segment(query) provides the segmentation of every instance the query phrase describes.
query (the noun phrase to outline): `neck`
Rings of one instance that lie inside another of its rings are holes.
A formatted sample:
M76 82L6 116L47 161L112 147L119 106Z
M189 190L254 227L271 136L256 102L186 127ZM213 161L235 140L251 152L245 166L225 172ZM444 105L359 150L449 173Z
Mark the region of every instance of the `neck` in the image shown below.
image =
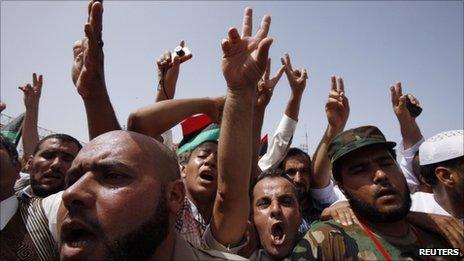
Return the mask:
M454 217L457 218L463 218L464 216L464 208L462 208L462 199L463 201L462 195L457 195L448 190L442 189L439 187L437 187L433 189L434 198L439 205L446 211Z
M196 199L189 194L187 196L190 201L195 205L201 215L207 223L209 223L211 218L214 205L214 199L212 200L203 201L195 200Z
M409 226L406 220L404 218L399 221L386 223L372 222L364 219L363 221L364 225L369 227L374 233L378 233L393 237L402 237L408 234L409 230Z
M429 193L433 193L433 190L429 187L431 186L425 185L427 184L420 183L419 187L419 191L422 192Z

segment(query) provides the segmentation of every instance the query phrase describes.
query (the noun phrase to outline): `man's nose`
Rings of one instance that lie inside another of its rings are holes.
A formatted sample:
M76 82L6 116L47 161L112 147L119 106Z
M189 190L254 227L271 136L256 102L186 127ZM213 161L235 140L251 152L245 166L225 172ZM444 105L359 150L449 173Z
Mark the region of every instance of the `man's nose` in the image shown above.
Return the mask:
M274 218L279 218L282 214L282 212L280 204L275 200L271 203L271 217Z
M388 177L385 171L380 168L379 167L376 171L375 169L374 179L374 183L381 183L387 181L388 181Z
M94 180L91 179L88 174L85 174L79 178L76 182L65 190L62 195L62 199L65 206L69 211L72 208L90 208L95 202L95 196L92 191L93 185Z
M216 167L217 162L217 158L216 153L212 153L210 154L209 154L207 158L205 160L205 164L209 165L213 167Z

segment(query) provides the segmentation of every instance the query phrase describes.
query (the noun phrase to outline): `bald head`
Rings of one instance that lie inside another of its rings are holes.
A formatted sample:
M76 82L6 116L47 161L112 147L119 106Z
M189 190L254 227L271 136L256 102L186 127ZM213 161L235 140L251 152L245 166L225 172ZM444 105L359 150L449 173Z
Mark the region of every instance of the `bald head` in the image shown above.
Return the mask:
M102 134L90 141L80 152L77 156L75 162L78 163L83 158L105 158L109 156L116 158L137 169L141 165L149 164L153 171L146 172L147 175L158 175L163 184L180 178L180 174L176 156L172 151L163 144L148 136L134 132L126 131L113 131Z
M67 211L60 214L58 220L61 220L61 260L108 260L124 258L124 260L143 260L152 255L158 245L164 241L170 233L174 233L174 226L178 211L182 205L185 196L176 159L173 153L161 143L147 136L132 132L120 131L113 131L101 135L92 140L79 152L67 174L67 187L62 196L63 204ZM87 243L83 244L76 230L85 230L86 239ZM76 228L75 223L86 224Z

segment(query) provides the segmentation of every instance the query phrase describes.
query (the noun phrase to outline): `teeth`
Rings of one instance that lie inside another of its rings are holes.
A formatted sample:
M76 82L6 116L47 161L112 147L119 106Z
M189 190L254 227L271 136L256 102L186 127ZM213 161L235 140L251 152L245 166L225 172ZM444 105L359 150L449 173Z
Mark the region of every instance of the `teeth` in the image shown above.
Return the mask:
M85 247L88 243L88 241L86 240L82 241L73 241L68 243L71 247L76 248L80 248Z

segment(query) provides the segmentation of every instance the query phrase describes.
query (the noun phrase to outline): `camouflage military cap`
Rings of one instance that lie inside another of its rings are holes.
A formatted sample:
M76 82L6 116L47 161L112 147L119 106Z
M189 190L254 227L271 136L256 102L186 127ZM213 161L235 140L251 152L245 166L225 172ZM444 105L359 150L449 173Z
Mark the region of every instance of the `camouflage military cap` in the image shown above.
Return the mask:
M343 156L353 151L368 145L377 144L385 144L390 148L394 148L397 144L394 142L387 141L385 137L381 131L377 127L373 126L364 126L344 131L340 133L334 137L329 145L328 154L332 164L337 160Z

